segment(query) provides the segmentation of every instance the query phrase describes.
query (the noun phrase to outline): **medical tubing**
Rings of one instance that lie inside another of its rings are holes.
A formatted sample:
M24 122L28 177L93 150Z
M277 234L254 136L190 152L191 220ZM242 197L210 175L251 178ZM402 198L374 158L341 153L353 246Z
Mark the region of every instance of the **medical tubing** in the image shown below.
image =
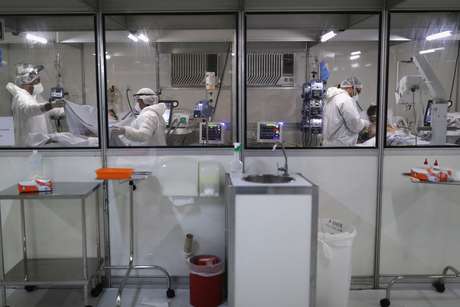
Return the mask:
M213 117L217 109L218 104L220 95L222 89L225 73L228 62L229 57L231 50L231 44L229 43L227 51L226 58L223 69L221 73L220 83L218 91L216 98L214 109L213 109L211 117L211 122L213 119Z
M415 127L415 131L414 129L415 135L415 146L419 145L418 144L418 120L417 111L415 105L415 91L413 91L412 94L412 108L414 113Z
M450 92L449 99L450 103L452 101L452 97L455 84L455 81L457 77L458 67L459 58L460 54L460 42L459 40L458 45L457 54L454 69L454 73L452 79L451 89ZM457 99L458 101L458 96Z
M133 108L130 101L129 96L130 89L128 87L125 92L126 93L127 103L132 114L135 115Z

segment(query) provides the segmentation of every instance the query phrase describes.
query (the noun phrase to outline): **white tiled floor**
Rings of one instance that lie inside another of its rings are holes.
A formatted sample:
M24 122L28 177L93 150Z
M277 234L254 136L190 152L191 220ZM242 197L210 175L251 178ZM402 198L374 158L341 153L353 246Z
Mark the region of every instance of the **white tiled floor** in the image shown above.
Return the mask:
M8 298L8 305L11 307L84 307L82 304L82 292L77 290L49 289L51 290L38 290L30 293L20 290L16 290L9 293ZM391 307L456 307L460 306L460 288L456 288L448 287L443 295L431 290L394 290L391 303ZM166 299L164 290L142 289L135 289L129 288L125 290L123 298L123 307L189 307L188 302L189 298L187 290L176 290L176 298L169 301ZM348 307L379 307L379 300L384 297L384 290L363 290L359 291L351 291L350 300ZM95 307L114 307L115 303L116 289L107 289L99 299L92 299L91 303Z

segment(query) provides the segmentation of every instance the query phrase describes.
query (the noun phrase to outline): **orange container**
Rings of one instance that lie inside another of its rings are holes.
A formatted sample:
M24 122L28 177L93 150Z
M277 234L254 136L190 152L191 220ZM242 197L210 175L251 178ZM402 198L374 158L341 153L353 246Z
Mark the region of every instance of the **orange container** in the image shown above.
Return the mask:
M102 180L128 180L132 178L134 171L134 169L130 168L101 168L96 170L97 179Z

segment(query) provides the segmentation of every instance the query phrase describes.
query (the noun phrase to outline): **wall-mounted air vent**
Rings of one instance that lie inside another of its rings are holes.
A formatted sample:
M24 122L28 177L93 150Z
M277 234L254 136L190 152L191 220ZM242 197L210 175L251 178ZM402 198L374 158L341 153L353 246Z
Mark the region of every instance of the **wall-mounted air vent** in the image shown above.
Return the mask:
M206 72L215 72L218 76L218 60L219 56L217 54L201 53L180 53L171 55L171 86L181 88L205 87L205 76Z
M247 59L247 83L249 87L287 87L294 86L294 54L290 53L259 52L255 53L249 52Z

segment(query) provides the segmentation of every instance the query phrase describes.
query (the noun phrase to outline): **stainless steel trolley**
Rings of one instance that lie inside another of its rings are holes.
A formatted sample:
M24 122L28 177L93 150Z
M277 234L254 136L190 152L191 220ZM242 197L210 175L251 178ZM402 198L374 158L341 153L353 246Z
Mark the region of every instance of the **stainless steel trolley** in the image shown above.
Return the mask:
M129 278L132 271L141 270L154 270L159 271L163 273L167 279L167 289L166 294L167 298L171 298L175 297L175 291L172 287L171 277L167 270L160 266L154 265L135 265L134 262L134 194L137 188L135 183L136 181L145 179L151 174L148 172L139 172L135 173L132 179L125 181L129 183L129 260L128 265L122 266L117 265L113 265L105 266L105 269L112 270L126 270L125 274L120 284L117 292L116 301L116 307L122 307L122 293L127 283Z
M96 296L102 291L101 276L104 263L101 253L100 209L100 190L101 184L96 182L55 182L53 192L27 193L19 194L17 184L0 192L0 200L19 200L20 208L20 221L22 236L23 259L7 272L5 272L4 261L4 255L2 227L0 227L0 240L2 277L1 282L2 292L2 307L7 307L6 288L11 287L24 287L28 291L32 291L38 286L82 286L84 306L90 307L88 299L89 291L92 281L95 286L91 292L92 296ZM44 200L48 199L59 199L63 200L74 199L79 199L81 207L82 239L82 253L81 258L28 258L27 239L25 216L25 200ZM88 258L87 252L86 199L96 191L97 258ZM1 219L1 201L0 203L0 221Z
M448 265L443 269L442 274L436 275L401 275L397 276L390 280L386 288L386 294L385 298L381 299L380 302L381 307L389 307L391 304L391 292L393 287L398 283L404 280L418 280L423 279L432 280L432 286L437 292L442 293L445 291L445 279L451 279L460 278L460 272L454 266ZM449 185L453 185L460 186L460 182L442 182L438 183L424 182L415 182L421 184L428 184ZM453 274L448 274L450 270Z

